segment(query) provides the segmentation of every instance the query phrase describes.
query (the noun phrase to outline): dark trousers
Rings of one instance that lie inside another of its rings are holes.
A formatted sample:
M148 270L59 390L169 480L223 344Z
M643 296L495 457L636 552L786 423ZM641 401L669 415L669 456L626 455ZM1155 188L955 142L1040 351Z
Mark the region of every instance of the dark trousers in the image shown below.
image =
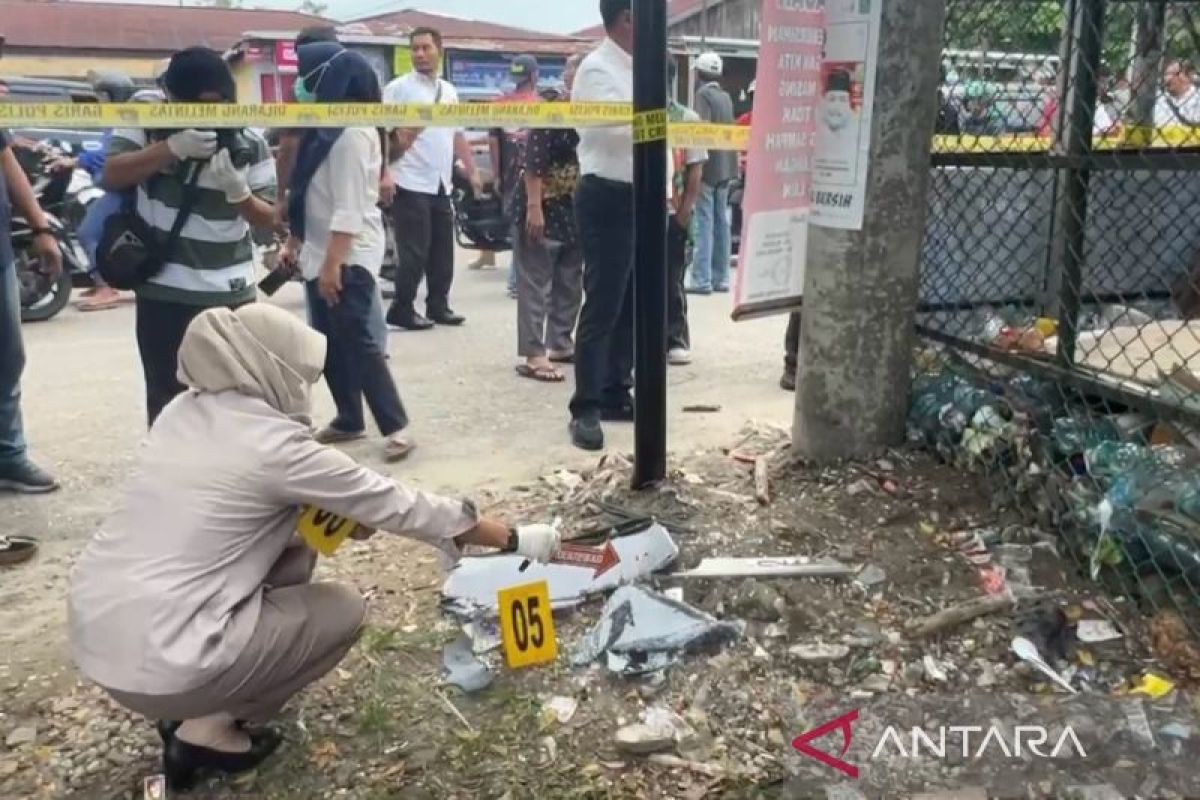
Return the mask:
M586 175L581 181L576 196L576 209L584 258L584 300L576 336L576 390L569 409L574 418L597 418L602 408L618 408L631 402L633 354L633 198L631 186Z
M330 426L340 431L355 433L365 430L363 407L364 396L382 435L389 436L407 427L409 421L375 332L381 307L375 303L377 289L372 273L360 266L345 266L342 271L342 290L338 304L331 306L319 295L317 280L306 282L306 291L312 325L328 338L325 372L326 381L337 407L337 416Z
M668 224L667 250L668 270L668 349L690 349L690 335L687 315L688 311L685 284L688 250L688 232L672 215Z
M798 364L799 343L800 339L801 316L799 312L794 312L789 315L789 321L785 339L785 368L787 372L795 374Z
M148 427L152 425L169 402L187 388L177 379L178 351L187 328L195 317L207 309L203 307L137 297L136 303L136 336L144 373Z
M450 199L446 194L435 195L412 192L400 189L396 193L392 206L398 262L395 296L388 315L406 314L414 310L417 293L423 277L427 282L426 310L429 315L438 315L449 310L448 296L453 282L454 237L453 216Z

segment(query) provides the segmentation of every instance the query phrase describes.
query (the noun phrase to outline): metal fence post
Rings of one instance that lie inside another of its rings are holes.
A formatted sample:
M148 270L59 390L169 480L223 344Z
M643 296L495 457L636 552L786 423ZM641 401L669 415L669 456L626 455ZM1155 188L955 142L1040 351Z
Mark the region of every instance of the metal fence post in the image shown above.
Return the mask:
M635 450L633 485L638 490L666 478L666 381L667 245L666 186L668 168L665 117L667 87L666 0L633 0L632 8L635 22L633 107L635 118L634 135L634 219L630 221L634 228L635 409Z
M1059 289L1059 339L1057 357L1062 366L1072 366L1075 362L1086 243L1088 188L1091 170L1086 161L1091 155L1105 8L1105 0L1072 0L1069 6L1067 20L1073 43L1070 48L1071 60L1065 66L1068 72L1065 123L1060 140L1065 154L1070 160L1058 177L1058 206L1055 211L1055 231L1051 245L1052 263L1060 264L1062 277Z
M796 454L818 462L863 457L904 441L918 289L919 263L927 204L931 144L938 99L940 54L945 7L944 0L871 0L883 3L871 130L863 228L854 232L811 225L809 229L794 433Z

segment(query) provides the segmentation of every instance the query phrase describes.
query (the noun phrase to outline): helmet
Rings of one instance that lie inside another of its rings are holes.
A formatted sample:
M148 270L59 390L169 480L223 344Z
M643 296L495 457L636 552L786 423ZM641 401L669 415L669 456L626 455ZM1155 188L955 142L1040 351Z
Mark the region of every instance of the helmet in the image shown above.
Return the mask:
M137 90L131 78L123 73L110 71L92 72L91 79L94 90L107 96L109 101L118 103L128 101Z
M697 57L695 64L696 70L703 73L717 75L722 75L723 71L723 60L718 54L710 52L706 52Z

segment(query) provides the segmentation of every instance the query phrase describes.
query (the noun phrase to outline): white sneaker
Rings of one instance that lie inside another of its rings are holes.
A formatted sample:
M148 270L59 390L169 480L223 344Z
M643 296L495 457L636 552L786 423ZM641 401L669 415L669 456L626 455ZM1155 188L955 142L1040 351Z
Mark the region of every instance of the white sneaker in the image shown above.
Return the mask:
M692 359L690 351L685 348L671 348L668 353L668 363L672 365L687 365L691 363Z

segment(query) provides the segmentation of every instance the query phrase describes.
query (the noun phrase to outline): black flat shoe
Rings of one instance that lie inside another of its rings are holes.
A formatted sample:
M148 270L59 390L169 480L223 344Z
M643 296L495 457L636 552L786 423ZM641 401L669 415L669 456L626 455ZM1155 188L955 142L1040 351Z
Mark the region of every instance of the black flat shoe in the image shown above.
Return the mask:
M435 325L430 320L414 312L410 313L388 314L386 321L389 326L410 331L422 331L432 329Z
M597 420L590 418L578 418L571 421L569 426L572 442L578 448L589 451L598 451L604 448L604 437L602 427Z
M465 321L465 317L448 310L447 311L436 313L429 313L428 317L434 324L445 326L461 326Z
M283 737L269 728L247 733L251 740L250 750L239 753L230 753L192 745L173 736L165 745L163 755L163 770L169 791L187 791L194 787L204 772L232 775L253 770L274 753L281 743Z

